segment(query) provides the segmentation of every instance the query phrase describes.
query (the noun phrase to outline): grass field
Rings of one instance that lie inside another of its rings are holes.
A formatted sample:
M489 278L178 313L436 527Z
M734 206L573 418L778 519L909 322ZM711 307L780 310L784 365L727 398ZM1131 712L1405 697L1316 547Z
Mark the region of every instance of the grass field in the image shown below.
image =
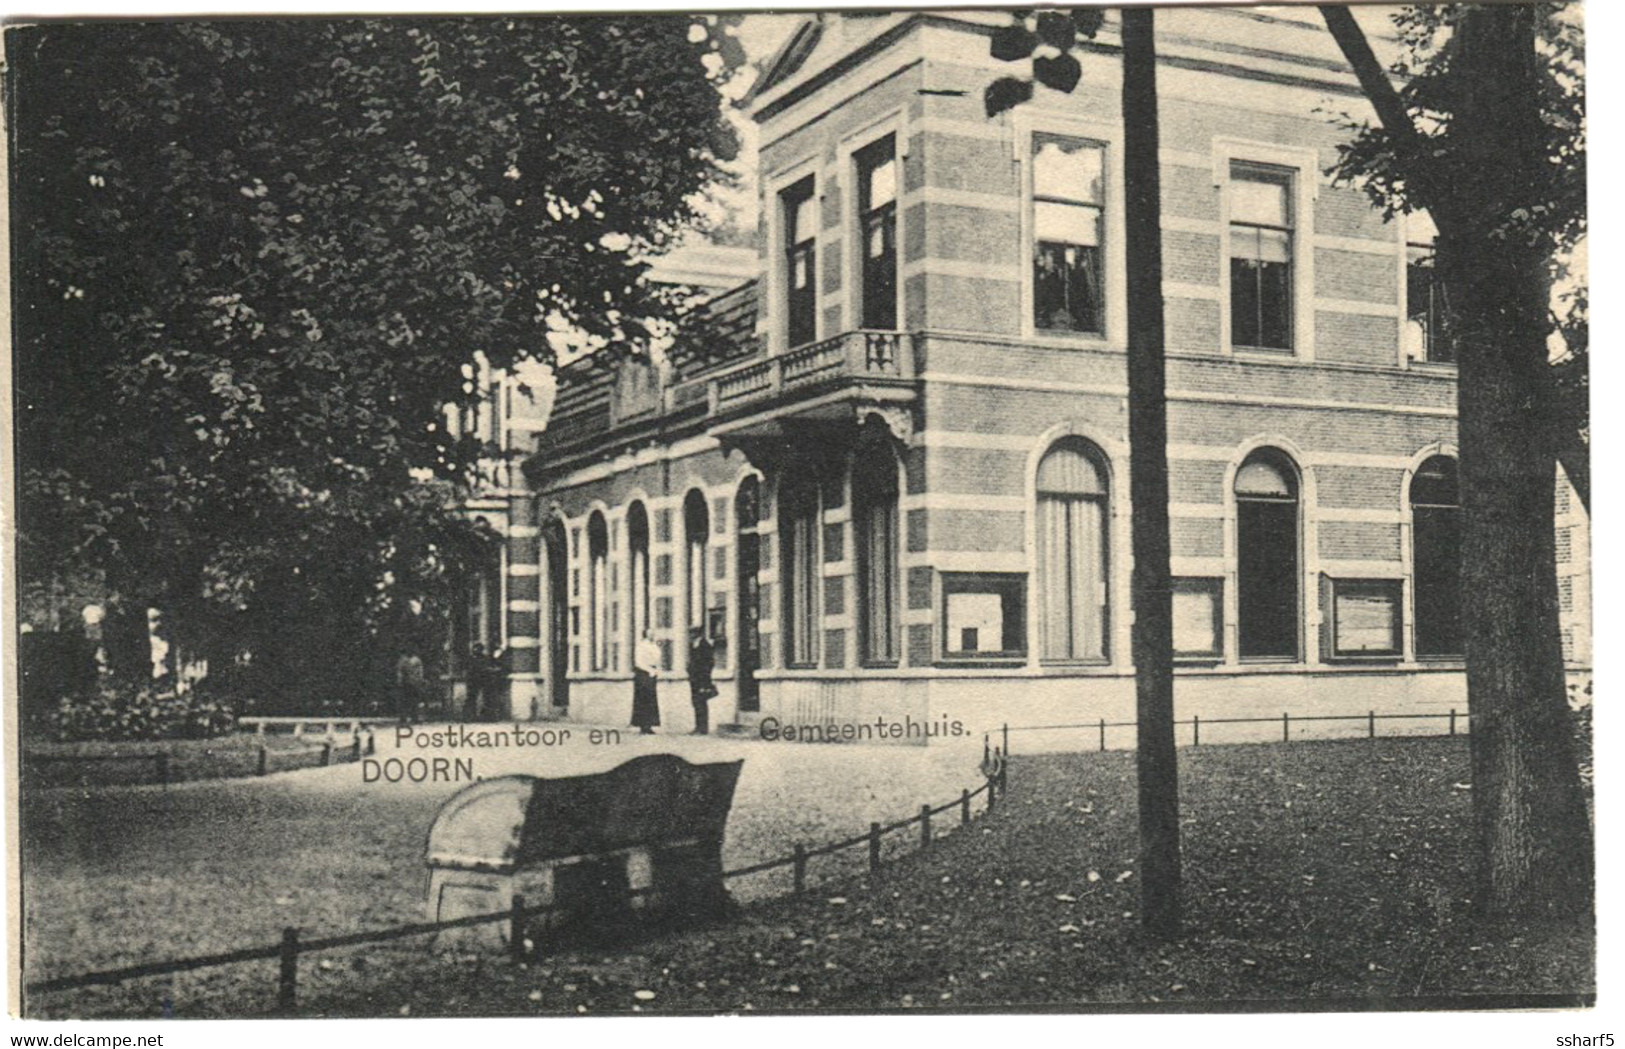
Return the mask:
M424 941L340 952L301 963L301 1012L330 1015L385 1015L770 1011L1231 1003L1382 1008L1446 999L1463 1007L1497 1004L1510 996L1592 993L1594 941L1589 928L1496 928L1471 913L1470 793L1464 740L1388 740L1209 747L1181 752L1187 933L1172 944L1148 940L1139 928L1132 755L1119 753L1018 758L1005 806L926 851L901 857L872 879L840 867L805 898L758 901L728 926L646 942L632 951L546 954L522 969L490 955L433 955ZM269 1010L274 999L274 965L250 965L31 1002L30 1011L50 1015L247 1015ZM253 906L292 915L298 908L261 897ZM363 904L372 887L363 880L347 894ZM363 907L352 926L372 924L379 916ZM234 819L252 814L223 812L222 839ZM244 871L244 906L255 891Z

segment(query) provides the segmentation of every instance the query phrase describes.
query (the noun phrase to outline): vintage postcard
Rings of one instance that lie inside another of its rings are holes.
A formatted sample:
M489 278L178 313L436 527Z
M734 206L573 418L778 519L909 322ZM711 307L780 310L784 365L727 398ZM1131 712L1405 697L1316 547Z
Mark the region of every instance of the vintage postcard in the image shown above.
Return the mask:
M10 271L7 596L11 1014L29 1020L1555 1010L1536 1038L1609 1046L1584 1012L1596 1003L1585 51L1579 3L1431 6L1196 6L15 20L4 29Z

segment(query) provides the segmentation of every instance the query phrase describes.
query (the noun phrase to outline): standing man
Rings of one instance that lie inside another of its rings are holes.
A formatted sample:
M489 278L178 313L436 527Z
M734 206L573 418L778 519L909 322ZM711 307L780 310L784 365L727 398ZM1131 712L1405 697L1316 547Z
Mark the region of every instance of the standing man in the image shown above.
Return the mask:
M709 731L708 704L710 699L719 693L712 680L715 662L715 647L700 627L691 629L691 645L688 656L688 673L695 724L692 734L707 735Z

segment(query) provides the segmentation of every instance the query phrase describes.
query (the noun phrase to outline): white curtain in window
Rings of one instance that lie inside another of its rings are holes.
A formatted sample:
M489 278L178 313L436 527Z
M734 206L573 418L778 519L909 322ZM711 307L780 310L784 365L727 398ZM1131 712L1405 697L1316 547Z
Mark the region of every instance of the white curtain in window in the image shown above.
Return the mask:
M810 664L816 660L815 634L817 622L814 586L817 580L816 523L812 513L792 519L790 534L790 593L791 661L800 664Z
M864 509L863 539L865 543L862 599L866 626L866 655L870 660L887 661L895 659L895 594L897 587L897 569L895 559L897 500L893 497L878 500Z
M1094 497L1069 497L1042 495L1038 503L1038 527L1043 656L1050 659L1096 660L1104 658L1104 582L1102 577L1103 555L1103 501Z

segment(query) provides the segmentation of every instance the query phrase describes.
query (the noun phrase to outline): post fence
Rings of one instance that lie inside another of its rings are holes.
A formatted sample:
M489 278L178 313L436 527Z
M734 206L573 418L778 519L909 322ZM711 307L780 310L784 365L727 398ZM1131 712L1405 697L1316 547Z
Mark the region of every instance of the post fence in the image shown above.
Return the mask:
M525 910L524 896L515 894L511 902L508 948L511 959L516 962L523 961L526 953L524 944Z
M869 863L871 871L877 871L881 864L881 824L877 821L871 821L868 841L869 849Z
M805 892L805 883L807 859L806 848L800 843L796 843L793 852L793 890L795 894L799 895Z
M931 810L929 804L922 804L920 808L921 840L921 847L925 848L931 844Z

